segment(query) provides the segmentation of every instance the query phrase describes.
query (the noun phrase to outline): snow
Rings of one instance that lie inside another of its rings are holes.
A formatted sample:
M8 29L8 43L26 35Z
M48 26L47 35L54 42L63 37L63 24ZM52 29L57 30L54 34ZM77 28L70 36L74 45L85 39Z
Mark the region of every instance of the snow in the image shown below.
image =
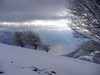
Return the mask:
M86 56L80 56L79 59L85 59L90 61L94 61L92 60L93 56L89 55L84 55Z
M4 44L0 44L0 71L1 71L5 72L1 75L49 75L49 73L45 73L46 71L49 72L54 71L57 73L55 74L51 74L54 75L100 75L100 65L77 59L70 58L62 56L51 55L51 54L45 52L32 50L32 49L21 48L19 47L6 45ZM41 73L35 72L37 71L32 71L33 67L35 67L41 70L42 71L38 71Z

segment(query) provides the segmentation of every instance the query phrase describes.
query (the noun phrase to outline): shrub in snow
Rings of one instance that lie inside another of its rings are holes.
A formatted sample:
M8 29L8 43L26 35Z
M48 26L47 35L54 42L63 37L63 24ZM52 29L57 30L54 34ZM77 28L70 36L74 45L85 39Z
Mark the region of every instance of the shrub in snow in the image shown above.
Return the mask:
M26 36L25 34L26 38L26 42L31 45L34 46L35 51L40 44L41 42L41 39L38 33L36 33L30 30L26 30L25 32Z
M42 50L46 51L47 52L51 49L49 45L44 44L43 46L42 44Z
M34 47L34 48L36 51L37 47L39 47L43 50L47 52L51 49L49 45L45 44L42 44L41 38L40 38L39 34L34 32L31 30L19 30L21 31L16 31L13 36L13 39L16 44L22 46L20 47L24 47L27 43L28 44Z
M25 33L22 31L16 31L15 33L14 31L13 39L16 44L21 46L22 47L26 46L25 45L25 35L24 37Z
M27 44L34 46L35 51L40 44L41 43L41 39L38 33L36 33L30 30L19 30L21 31L16 31L13 36L13 39L16 44L21 46L22 47L23 47Z

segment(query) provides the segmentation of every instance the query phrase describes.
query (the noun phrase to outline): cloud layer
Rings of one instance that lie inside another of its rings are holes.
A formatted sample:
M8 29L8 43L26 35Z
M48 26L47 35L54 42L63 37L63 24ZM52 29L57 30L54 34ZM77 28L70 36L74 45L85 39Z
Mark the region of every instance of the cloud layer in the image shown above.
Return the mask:
M58 20L56 19L62 19L66 17L59 15L63 10L64 12L64 0L0 0L0 21L13 22L25 21L34 20L49 20L54 19Z

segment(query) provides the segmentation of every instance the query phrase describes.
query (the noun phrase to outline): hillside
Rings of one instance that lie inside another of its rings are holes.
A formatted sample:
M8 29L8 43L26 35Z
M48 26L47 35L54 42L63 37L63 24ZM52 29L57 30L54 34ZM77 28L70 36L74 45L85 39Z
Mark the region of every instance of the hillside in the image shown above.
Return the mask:
M89 61L92 62L100 64L100 43L94 42L96 41L88 41L82 45L77 49L71 53L70 53L64 56L66 56L76 58Z
M100 75L100 65L92 63L85 61L80 60L66 57L60 56L51 55L51 54L39 51L35 51L35 50L28 49L12 46L7 45L3 44L0 44L0 74L5 75Z

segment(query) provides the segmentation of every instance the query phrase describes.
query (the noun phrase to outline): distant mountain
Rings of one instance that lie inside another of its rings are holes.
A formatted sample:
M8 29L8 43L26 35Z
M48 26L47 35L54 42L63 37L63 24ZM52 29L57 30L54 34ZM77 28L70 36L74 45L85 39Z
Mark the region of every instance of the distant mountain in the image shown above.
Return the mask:
M94 62L100 64L100 43L98 43L94 41L89 41L87 42L82 45L76 50L71 53L67 54L66 56L80 59L89 61Z
M12 38L12 32L6 31L0 31L0 43L2 43L10 45L14 45Z

